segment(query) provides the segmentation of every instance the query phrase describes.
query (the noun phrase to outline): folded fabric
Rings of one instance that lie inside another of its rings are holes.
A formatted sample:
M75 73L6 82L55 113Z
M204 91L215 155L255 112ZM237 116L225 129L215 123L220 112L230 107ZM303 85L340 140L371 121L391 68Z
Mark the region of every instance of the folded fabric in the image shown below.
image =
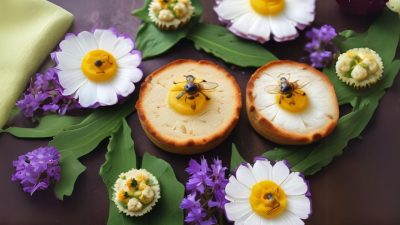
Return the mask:
M64 35L72 23L73 19L73 15L67 11L51 3L44 0L0 0L0 129L4 126L16 101L25 88L30 77L35 73L46 58Z

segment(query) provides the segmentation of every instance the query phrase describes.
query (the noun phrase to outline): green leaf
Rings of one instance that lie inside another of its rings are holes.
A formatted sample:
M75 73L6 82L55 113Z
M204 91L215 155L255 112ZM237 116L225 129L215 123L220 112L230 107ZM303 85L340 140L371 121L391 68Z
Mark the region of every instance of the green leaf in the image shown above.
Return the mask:
M391 87L400 69L400 60L393 61L399 41L400 32L399 19L396 15L387 10L379 19L372 24L368 32L361 34L348 31L342 32L340 37L336 41L342 52L344 52L352 48L368 47L379 53L383 60L385 66L385 70L383 78L379 83L367 89L357 90L346 85L337 78L334 67L323 70L332 82L341 105L349 103L354 107L352 112L340 118L338 125L334 132L329 136L319 142L312 145L300 147L279 147L263 154L272 160L277 160L286 159L293 166L293 170L302 172L306 175L311 175L317 172L332 161L334 157L342 154L345 148L351 140L359 137L373 116L381 98L385 93L385 89Z
M142 163L142 168L146 169L156 177L160 183L161 197L151 212L141 217L129 217L124 214L120 213L112 200L113 190L114 183L120 173L125 172L131 169L135 163L135 153L133 149L133 143L131 139L131 133L129 127L125 121L121 127L111 138L106 157L106 161L101 168L100 173L107 187L110 201L109 216L107 225L118 225L122 224L129 225L178 225L183 224L183 212L179 207L180 202L184 196L184 187L176 178L172 168L167 162L145 153Z
M131 130L128 124L124 118L122 124L118 130L111 136L110 141L108 147L108 151L105 156L106 160L104 164L100 167L100 174L107 188L110 202L108 222L106 223L109 225L131 224L135 224L130 218L120 213L112 200L113 190L114 184L120 173L125 172L133 168L136 168L136 156L134 148L134 144L132 140L131 134Z
M160 184L161 192L161 197L159 201L153 210L148 214L140 218L140 222L136 224L166 225L182 225L184 219L183 210L179 208L180 203L184 196L184 186L177 180L172 167L168 163L161 159L155 157L147 153L143 155L142 168L146 169L155 176L156 176Z
M228 63L234 64L243 67L259 67L276 58L274 55L260 45L256 43L241 39L237 37L225 28L217 25L205 24L200 24L189 33L188 38L192 40L195 44L196 49L201 49L208 53L210 53Z
M245 162L245 161L238 151L236 146L233 142L232 147L231 158L230 167L230 171L233 172L241 163Z
M147 0L145 3L143 8L138 9L133 12L133 15L139 17L143 22L138 31L136 38L136 42L137 48L141 50L143 58L145 59L159 55L165 52L171 48L182 39L186 37L190 29L196 25L197 25L200 18L202 14L202 8L201 4L199 0L192 0L192 3L195 8L195 15L188 24L177 30L161 30L152 22L148 16L148 7L151 1L152 0Z
M36 127L32 128L14 127L10 127L6 129L0 131L0 133L8 133L16 137L21 138L45 138L52 137L56 135L62 131L72 126L81 122L85 118L81 117L64 116L54 115L48 115L43 117L39 118L39 123Z
M55 189L56 197L62 200L64 196L68 196L72 194L75 182L77 178L86 168L78 159L94 150L102 140L110 136L121 126L121 119L124 118L133 111L133 105L132 101L128 101L121 106L116 106L97 110L80 123L69 128L68 129L57 134L49 144L56 147L61 152L61 181L56 184Z

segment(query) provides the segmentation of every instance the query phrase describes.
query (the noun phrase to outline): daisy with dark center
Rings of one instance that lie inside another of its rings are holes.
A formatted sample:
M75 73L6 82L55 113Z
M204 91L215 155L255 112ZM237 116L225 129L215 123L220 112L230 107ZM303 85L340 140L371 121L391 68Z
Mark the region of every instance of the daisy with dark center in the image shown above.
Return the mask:
M253 166L249 164L244 164L239 166L236 172L236 176L231 176L225 189L226 193L226 197L229 203L225 204L225 209L228 219L235 222L235 225L304 225L303 219L307 219L311 213L311 202L309 198L309 188L303 177L297 172L291 172L288 166L282 161L278 161L273 165L266 159L257 159Z
M141 62L141 56L140 52L134 49L134 43L130 38L117 34L115 30L105 30L97 29L93 32L83 31L77 35L69 34L60 44L60 51L54 53L53 56L57 64L58 74L60 83L64 90L62 94L66 96L72 96L77 99L82 107L91 107L113 105L117 103L120 98L128 97L135 89L134 83L140 81L143 75L142 71L138 67Z

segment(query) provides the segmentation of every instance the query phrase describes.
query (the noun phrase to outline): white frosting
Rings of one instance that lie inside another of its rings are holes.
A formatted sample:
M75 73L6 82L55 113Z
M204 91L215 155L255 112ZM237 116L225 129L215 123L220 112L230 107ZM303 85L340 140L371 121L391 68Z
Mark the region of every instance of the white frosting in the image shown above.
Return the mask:
M296 133L307 133L326 126L331 121L326 118L335 117L337 110L337 106L336 99L332 98L332 94L328 85L321 77L302 69L299 67L283 65L281 66L274 66L269 68L267 73L263 73L255 82L253 94L255 107L258 112L265 118L281 129ZM270 91L271 88L278 88L279 80L281 77L285 77L291 82L297 81L299 85L306 94L308 99L308 104L307 108L300 112L290 112L280 107L276 99L276 94Z

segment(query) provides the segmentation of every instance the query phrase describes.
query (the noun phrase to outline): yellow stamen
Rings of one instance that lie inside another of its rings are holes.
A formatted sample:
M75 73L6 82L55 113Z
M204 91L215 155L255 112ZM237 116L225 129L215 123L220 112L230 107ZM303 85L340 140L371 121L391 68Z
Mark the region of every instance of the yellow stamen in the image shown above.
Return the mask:
M96 82L103 82L111 80L115 75L117 71L117 64L116 60L113 55L108 52L103 50L98 49L89 52L85 55L82 61L81 69L85 76L90 80Z
M285 6L285 0L250 0L251 5L254 10L258 13L264 15L275 15L279 14L284 10Z
M287 200L285 192L274 182L270 181L262 181L255 184L252 188L250 198L249 197L250 204L254 212L260 216L269 219L275 218L282 214L285 210L287 205Z
M295 113L300 112L307 108L308 104L308 98L304 92L300 89L295 90L290 97L284 94L277 94L276 97L277 104L282 108L290 112L291 112Z

